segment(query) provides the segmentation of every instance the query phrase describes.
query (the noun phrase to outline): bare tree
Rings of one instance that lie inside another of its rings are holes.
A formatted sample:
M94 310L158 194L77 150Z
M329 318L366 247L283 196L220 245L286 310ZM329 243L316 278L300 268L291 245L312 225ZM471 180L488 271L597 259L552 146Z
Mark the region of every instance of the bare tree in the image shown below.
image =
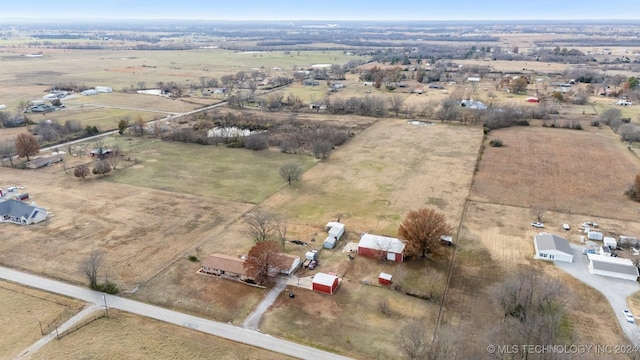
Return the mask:
M107 161L103 160L101 160L96 163L92 172L96 175L100 174L100 175L104 176L108 173L112 171L111 165Z
M598 115L598 120L601 124L610 125L611 123L621 119L622 118L622 114L620 110L621 109L613 108L608 108L604 110Z
M330 153L333 148L333 144L328 140L320 138L321 139L314 139L311 144L312 149L314 156L318 159L326 159Z
M302 170L301 166L295 163L285 163L280 169L280 176L287 181L290 186L293 181L299 181L301 178L303 170Z
M267 241L268 239L276 228L277 224L275 218L272 214L264 212L256 211L245 215L245 220L247 227L245 230L245 234L257 243L260 242Z
M26 157L27 161L30 161L29 157L39 154L40 149L38 141L34 135L26 133L21 133L16 137L15 142L15 147L17 155L22 157Z
M97 249L92 251L80 262L80 269L85 275L89 281L91 289L98 289L98 274L101 266L103 262L104 255L102 251Z
M428 348L428 341L426 331L426 321L423 319L415 319L409 323L409 324L402 328L395 338L395 343L406 359L415 360L426 359Z
M258 283L263 284L270 282L271 279L279 273L280 259L280 245L273 241L263 241L255 244L250 250L244 263L244 267L247 271L248 275L252 276Z
M437 118L441 120L442 122L447 121L451 121L456 119L460 111L460 107L457 102L453 97L449 97L442 102L440 108L436 114Z
M74 176L76 177L85 178L89 175L90 171L87 165L83 164L80 164L74 168Z
M398 114L402 111L403 107L403 104L406 98L400 95L393 95L389 100L391 110L391 112L392 110L397 118Z
M276 224L276 230L278 234L278 236L282 244L282 248L284 252L288 229L288 219L285 217L281 217L277 219Z
M441 248L441 236L449 234L452 230L451 226L447 223L444 215L432 209L422 208L421 209L410 211L405 218L399 227L398 232L401 237L408 241L407 247L408 253L425 257L429 253L439 253Z
M6 160L10 160L9 161L12 168L14 166L13 161L13 157L17 154L14 142L7 141L0 145L0 156L2 159L3 165Z

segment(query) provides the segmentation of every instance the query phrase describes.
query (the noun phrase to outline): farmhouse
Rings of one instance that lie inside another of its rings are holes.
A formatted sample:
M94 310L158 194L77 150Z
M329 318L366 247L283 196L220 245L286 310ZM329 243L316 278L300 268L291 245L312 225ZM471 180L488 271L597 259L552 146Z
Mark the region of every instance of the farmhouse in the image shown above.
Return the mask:
M0 222L10 222L21 225L27 225L41 222L47 218L47 211L43 208L37 207L34 205L29 205L17 200L7 200L0 202Z
M110 93L112 92L112 88L111 87L101 86L97 86L94 88L96 92L101 93Z
M587 254L589 261L589 272L595 275L599 275L612 277L622 279L636 281L639 275L638 269L631 260L621 258L606 256L595 254Z
M247 273L244 267L244 260L235 256L220 254L210 254L202 263L202 267L201 272L203 273L221 276L224 275L227 277L238 279L244 281L249 280L253 280Z
M89 96L96 95L99 93L94 89L88 89L81 92L81 95L85 96Z
M568 241L561 237L546 233L542 233L534 236L534 243L535 253L534 258L537 259L552 261L562 261L571 263L573 260L573 255Z
M366 233L362 235L358 244L357 253L359 255L376 258L383 258L390 261L403 262L404 256L405 243L396 238L387 237L378 235L366 234Z
M26 163L26 167L33 169L35 169L47 166L51 164L63 161L63 159L62 155L54 155L54 156L38 158L39 159L34 159Z
M276 260L279 273L286 275L290 275L300 266L301 262L300 257L284 253L279 253Z
M339 281L338 276L324 273L318 273L313 277L312 286L312 290L328 294L333 294L337 288Z
M323 241L323 247L329 249L333 249L336 243L341 237L344 233L344 224L337 222L330 222L325 226L328 230L328 234L327 238Z

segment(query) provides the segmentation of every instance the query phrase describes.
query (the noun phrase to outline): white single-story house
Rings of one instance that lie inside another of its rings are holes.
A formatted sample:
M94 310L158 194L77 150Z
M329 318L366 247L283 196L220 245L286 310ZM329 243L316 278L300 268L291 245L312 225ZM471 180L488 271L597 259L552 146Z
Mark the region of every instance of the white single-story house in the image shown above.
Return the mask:
M101 86L97 86L94 88L96 92L101 93L111 93L113 91L111 87Z
M631 260L615 257L606 256L595 254L587 254L589 261L589 272L595 275L599 275L612 277L622 279L636 281L639 275L638 269Z
M38 207L34 205L29 205L21 201L9 199L11 200L5 200L0 202L0 222L10 222L21 225L26 225L38 223L47 219L47 211L43 208Z
M550 261L562 261L571 263L573 260L573 255L568 240L565 239L556 235L546 233L542 233L534 236L534 242L535 254L533 258Z
M323 247L329 249L333 249L337 241L339 241L341 237L344 233L344 228L345 228L344 224L337 222L332 221L326 224L328 235L323 243Z
M404 252L406 244L399 239L377 235L369 234L366 233L361 236L357 249L357 254L359 255L376 258L383 258L390 261L403 262L404 258Z
M81 92L81 95L85 96L89 96L96 95L99 93L94 89L88 89Z

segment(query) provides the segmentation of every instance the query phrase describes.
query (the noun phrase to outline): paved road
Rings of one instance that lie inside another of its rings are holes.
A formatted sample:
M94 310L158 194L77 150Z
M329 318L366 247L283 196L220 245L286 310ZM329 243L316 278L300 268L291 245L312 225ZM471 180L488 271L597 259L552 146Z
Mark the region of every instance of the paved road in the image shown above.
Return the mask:
M256 307L248 316L243 323L241 327L253 330L258 330L258 326L261 318L264 312L271 306L278 296L287 285L286 278L281 276L278 276L275 285L267 294L263 299Z
M640 284L632 281L590 274L588 270L588 259L583 253L583 247L577 244L571 244L574 257L574 263L555 262L558 267L572 276L599 291L606 297L613 309L614 313L618 320L622 329L632 343L637 345L640 340L640 331L637 324L627 322L623 314L623 310L628 308L627 302L627 298L634 293L640 290Z
M294 357L305 359L349 359L349 358L310 347L279 339L263 333L189 315L140 302L98 292L85 288L25 273L0 266L0 278L9 281L82 300L97 305L104 304L105 298L109 308L121 310L199 331L238 342Z

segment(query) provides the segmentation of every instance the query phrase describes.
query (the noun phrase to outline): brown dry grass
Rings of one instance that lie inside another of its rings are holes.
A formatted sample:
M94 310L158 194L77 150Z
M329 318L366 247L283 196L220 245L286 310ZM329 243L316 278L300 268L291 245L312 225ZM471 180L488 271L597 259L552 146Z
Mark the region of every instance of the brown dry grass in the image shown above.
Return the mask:
M533 126L525 128L511 128L492 131L488 138L500 138L506 146L499 148L485 147L479 169L474 179L471 198L478 201L517 206L537 208L608 218L614 218L624 220L635 220L637 216L637 207L622 194L633 179L640 162L608 128L594 128L588 127L582 131L546 128Z
M98 179L82 181L60 171L57 165L33 172L28 172L4 168L2 172L2 183L7 185L23 185L34 201L51 212L51 217L45 222L14 231L13 236L0 243L1 260L4 265L32 271L48 276L78 282L86 282L78 266L81 259L93 249L102 249L105 253L105 275L124 289L149 279L174 260L191 252L203 239L222 230L225 224L236 219L249 205L229 201L168 192L112 183ZM3 227L15 227L11 223Z
M203 333L126 313L115 311L110 311L110 318L101 318L66 336L59 341L54 340L32 355L31 359L130 359L213 359L290 359L290 357L230 341Z
M0 281L0 331L3 335L0 339L0 358L12 358L20 352L42 337L39 322L46 325L54 323L59 325L72 316L82 308L82 302L16 285L12 283Z

